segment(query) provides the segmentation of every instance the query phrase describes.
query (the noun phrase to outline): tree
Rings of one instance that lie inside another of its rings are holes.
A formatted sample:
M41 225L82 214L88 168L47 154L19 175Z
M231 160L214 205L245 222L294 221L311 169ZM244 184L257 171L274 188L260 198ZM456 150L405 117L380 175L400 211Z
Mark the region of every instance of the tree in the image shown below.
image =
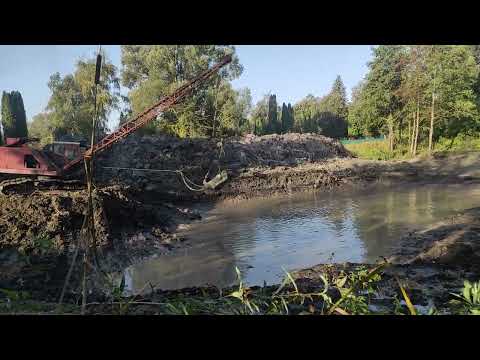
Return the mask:
M288 132L289 128L289 121L290 123L289 116L290 115L289 113L287 107L285 103L282 103L281 118L282 129L282 133L284 133Z
M96 59L78 60L74 74L66 74L62 79L59 73L52 74L48 85L52 93L47 106L49 125L54 137L69 134L89 138L92 130L92 120L94 116L95 103L93 93ZM109 61L104 52L100 80L97 90L97 138L106 133L108 116L113 110L118 109L120 87L116 67Z
M318 99L311 94L309 94L303 99L298 102L294 105L295 120L294 127L295 131L302 133L314 132L318 132L318 127L314 120L319 111L318 110Z
M53 142L53 133L48 113L43 112L34 116L31 121L29 125L29 133L32 137L40 139L40 145L45 145Z
M335 80L331 91L322 101L324 109L323 110L334 114L343 119L346 119L348 115L348 107L347 103L346 90L342 80L340 76L338 75Z
M268 103L270 98L270 94L266 94L260 101L259 100L253 109L250 119L250 126L253 131L254 135L263 135L267 133L267 127L268 121L267 123L268 113Z
M4 136L13 138L22 137L27 137L28 135L26 116L22 97L19 91L12 91L11 93L3 92L2 97L2 121Z
M280 124L278 120L277 104L276 99L276 95L274 94L269 96L268 106L267 125L266 130L268 134L277 133L279 133L280 128Z
M295 121L294 110L291 104L289 103L287 107L288 115L289 113L289 118L288 131L291 131L294 127Z
M133 114L137 114L158 101L161 97L169 94L187 81L218 61L227 54L232 54L232 62L223 68L207 83L198 89L173 109L164 112L157 122L152 123L147 131L165 131L182 137L191 136L210 136L231 131L230 124L243 122L239 117L242 112L240 108L244 105L236 104L238 108L233 111L231 101L245 99L243 94L238 94L230 85L230 81L238 77L243 71L233 46L201 45L157 45L153 46L135 45L121 47L122 55L122 84L130 89L128 96L130 101ZM238 116L233 121L232 116Z
M478 96L476 92L476 86L479 75L479 69L476 63L474 54L469 46L438 46L432 54L429 60L428 67L429 78L430 80L427 89L428 94L433 94L433 86L435 86L435 111L434 115L435 127L435 131L432 136L434 140L440 136L452 139L452 143L455 138L460 134L476 134L479 128ZM435 84L433 81L433 74L435 77Z
M28 132L26 114L23 99L20 92L16 91L12 91L11 94L12 102L12 106L15 119L15 123L16 137L28 137Z
M352 96L351 103L349 107L348 118L348 134L354 137L359 137L369 132L366 125L369 121L367 123L366 119L368 119L368 106L372 104L367 103L366 91L364 89L366 81L362 79L352 90Z
M321 98L317 98L310 94L295 105L294 111L296 115L294 123L295 130L299 132L307 132L320 133L326 136L336 138L346 137L348 132L347 118L348 111L345 88L340 77L338 75L330 92L325 96Z
M5 138L10 136L10 134L14 131L15 121L11 101L11 97L9 93L4 91L2 94L1 108L3 135Z
M479 48L472 46L448 45L439 45L429 46L417 45L415 46L380 46L374 50L373 59L369 64L369 71L364 80L352 91L352 102L349 109L349 124L351 131L357 135L376 135L388 132L391 140L398 134L398 140L402 143L402 132L407 131L408 144L412 155L416 155L420 142L427 141L430 153L433 149L436 139L443 137L453 140L460 133L466 134L473 133L479 129L479 115L478 111L479 99Z

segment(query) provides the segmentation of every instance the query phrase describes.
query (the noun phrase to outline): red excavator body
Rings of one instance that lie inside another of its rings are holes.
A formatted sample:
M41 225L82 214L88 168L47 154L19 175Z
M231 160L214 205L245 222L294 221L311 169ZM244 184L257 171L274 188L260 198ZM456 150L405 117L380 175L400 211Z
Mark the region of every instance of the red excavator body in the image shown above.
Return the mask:
M55 177L56 176L60 176L61 171L48 157L44 152L33 149L27 145L30 142L36 141L36 139L20 138L6 138L6 146L0 146L0 173L11 174L31 175Z

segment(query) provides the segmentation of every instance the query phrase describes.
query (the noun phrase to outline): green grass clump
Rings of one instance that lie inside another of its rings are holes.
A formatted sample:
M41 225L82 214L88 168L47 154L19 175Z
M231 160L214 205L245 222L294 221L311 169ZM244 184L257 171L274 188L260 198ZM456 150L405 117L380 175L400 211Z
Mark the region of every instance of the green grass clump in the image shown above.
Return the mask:
M375 160L391 160L399 156L401 153L396 151L392 152L389 151L388 142L386 139L381 141L376 141L356 143L344 144L345 148L355 155L357 157L362 159Z
M388 140L374 140L369 141L346 143L344 144L345 148L358 158L369 160L381 160L385 161L390 160L405 160L413 157L410 153L408 144L396 144L393 152L389 150ZM441 138L434 143L433 153L457 152L472 151L480 151L480 137L461 136L459 135L452 141L451 139ZM423 157L428 156L428 144L423 142L418 145L417 152L417 157Z

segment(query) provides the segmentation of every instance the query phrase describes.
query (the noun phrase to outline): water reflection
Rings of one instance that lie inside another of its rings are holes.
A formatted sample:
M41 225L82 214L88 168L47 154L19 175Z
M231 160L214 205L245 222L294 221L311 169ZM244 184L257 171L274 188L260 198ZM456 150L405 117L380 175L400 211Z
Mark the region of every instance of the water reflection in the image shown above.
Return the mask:
M288 197L265 200L253 200L234 204L230 203L219 204L204 213L205 220L196 224L182 235L190 239L191 246L172 255L159 257L126 269L127 284L131 290L139 290L147 281L166 289L170 289L209 284L227 286L236 283L235 266L239 267L246 281L251 284L275 283L283 276L282 268L294 269L331 261L331 254L334 253L333 261L375 262L381 256L385 256L396 240L407 230L424 227L448 215L467 208L478 206L480 199L480 185L430 185L353 193L340 192L292 195Z

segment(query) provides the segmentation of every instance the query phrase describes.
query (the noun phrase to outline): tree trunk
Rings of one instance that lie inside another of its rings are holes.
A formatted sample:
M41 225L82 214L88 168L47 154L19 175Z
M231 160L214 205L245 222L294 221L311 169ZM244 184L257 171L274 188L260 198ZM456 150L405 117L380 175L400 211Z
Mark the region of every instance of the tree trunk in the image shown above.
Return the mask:
M392 152L393 152L393 145L394 140L393 127L393 121L391 117L389 117L388 128L389 126L389 151Z
M212 138L216 137L215 136L215 127L217 118L218 108L218 94L219 82L220 82L218 79L215 89L215 95L214 114L213 119L212 134Z
M434 116L435 96L435 75L437 74L434 74L433 85L432 97L431 116L430 126L429 135L429 148L428 150L430 156L432 151L433 145L433 140L434 120Z
M429 154L430 156L432 151L433 145L433 138L434 120L434 96L432 93L432 99L431 118L430 124L429 139Z
M420 118L419 107L419 98L417 101L417 112L416 121L415 132L414 145L413 152L413 156L416 156L417 152L418 139L419 133L419 122Z
M414 143L415 134L416 122L416 113L414 110L413 114L412 125L411 133L410 148L410 154L413 155Z
M411 149L411 121L412 120L408 119L408 129L407 138L408 144L410 147Z
M402 133L403 121L403 117L400 118L399 127L399 137L398 141L401 145L402 143Z

